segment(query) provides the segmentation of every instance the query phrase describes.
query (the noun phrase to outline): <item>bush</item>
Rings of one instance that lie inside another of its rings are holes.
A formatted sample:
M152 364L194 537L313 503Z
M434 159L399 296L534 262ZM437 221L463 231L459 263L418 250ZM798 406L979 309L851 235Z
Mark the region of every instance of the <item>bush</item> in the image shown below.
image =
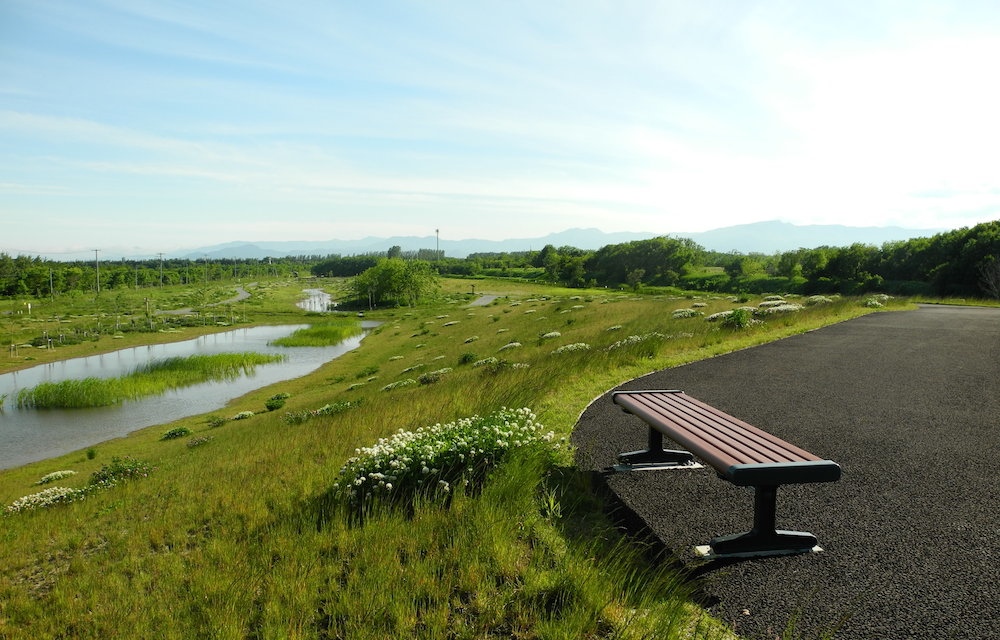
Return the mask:
M206 444L213 439L211 436L202 436L190 439L185 445L189 448L194 448Z
M221 426L225 424L227 420L223 417L219 416L210 416L207 421L208 425L212 428L216 428Z
M274 411L281 408L285 405L285 397L281 397L282 394L281 394L268 398L265 402L265 407L267 411Z
M247 411L242 411L233 416L232 420L242 420L250 418L256 414L252 411L246 410Z
M327 404L317 409L298 412L288 412L281 419L287 424L294 425L298 425L318 416L329 416L338 414L363 404L360 399L355 401L343 401Z
M515 410L505 408L484 417L474 416L443 425L439 424L410 431L400 430L389 438L379 440L374 446L361 449L341 469L331 490L334 497L355 509L368 507L378 498L391 502L411 503L418 496L446 501L451 492L460 487L475 490L479 488L490 470L508 458L514 451L529 448L555 453L554 436L537 423L535 415L527 408Z
M38 480L35 484L40 485L46 484L69 477L76 474L78 472L71 470L61 470L59 471L55 471L47 474Z
M11 514L73 502L84 499L89 493L85 490L56 486L18 499L6 507L5 512Z
M734 329L744 329L760 322L754 319L752 313L744 308L739 308L731 311L728 315L721 319L720 325Z
M186 427L177 427L167 431L161 436L160 440L169 440L183 437L191 434L192 432L190 428Z
M92 474L89 482L90 486L111 487L128 480L147 477L154 469L147 463L127 456L123 458L114 457L110 463L103 466Z
M682 309L677 309L672 312L672 318L677 319L682 319L687 318L696 317L701 314L693 308L680 308Z

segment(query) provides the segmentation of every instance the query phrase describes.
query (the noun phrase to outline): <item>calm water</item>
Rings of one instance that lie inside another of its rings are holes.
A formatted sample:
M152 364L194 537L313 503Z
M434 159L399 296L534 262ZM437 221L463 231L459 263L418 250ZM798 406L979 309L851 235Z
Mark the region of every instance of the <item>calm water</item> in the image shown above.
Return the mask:
M9 468L87 447L147 426L169 422L188 416L215 411L228 417L222 410L228 401L255 389L308 374L323 364L359 346L363 335L348 339L336 346L316 348L310 347L282 348L269 346L268 342L308 325L286 325L246 328L205 336L183 342L137 347L106 354L45 364L0 376L0 396L8 394L0 413L0 468ZM286 355L284 362L258 366L253 374L222 382L208 382L112 407L88 409L58 410L17 409L15 401L18 391L48 381L54 382L90 377L117 377L128 373L138 365L162 358L244 351Z

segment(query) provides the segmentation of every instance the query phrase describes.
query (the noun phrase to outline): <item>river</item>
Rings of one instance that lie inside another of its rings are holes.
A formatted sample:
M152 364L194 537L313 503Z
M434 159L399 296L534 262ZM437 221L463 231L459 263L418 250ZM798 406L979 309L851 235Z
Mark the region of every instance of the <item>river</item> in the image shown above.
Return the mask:
M130 348L104 354L55 362L0 375L0 397L7 396L0 408L0 469L14 467L88 447L148 426L171 422L188 416L222 410L229 400L265 386L306 375L333 359L358 347L363 336L359 335L334 346L285 348L270 346L269 342L308 325L284 325L246 328L204 336L187 341ZM55 382L90 377L117 377L128 373L138 365L162 358L243 351L283 354L287 358L282 362L258 366L253 374L221 382L207 382L111 407L65 410L16 408L16 398L19 390L47 381Z

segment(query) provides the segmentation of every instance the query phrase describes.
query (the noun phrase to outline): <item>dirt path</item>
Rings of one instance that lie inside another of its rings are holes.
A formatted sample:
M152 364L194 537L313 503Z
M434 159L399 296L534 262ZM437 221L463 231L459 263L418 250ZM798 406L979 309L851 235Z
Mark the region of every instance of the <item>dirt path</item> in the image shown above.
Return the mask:
M836 638L997 638L995 606L1000 599L1000 484L997 479L1000 462L1000 309L927 306L915 311L876 314L758 347L663 371L626 383L622 388L679 389L843 466L841 482L783 487L778 492L778 527L810 531L818 536L824 553L700 567L704 594L712 612L749 638L774 637L795 617L798 636L811 637L847 618ZM607 485L621 500L625 513L635 513L667 547L676 551L693 570L698 568L689 549L718 535L746 530L751 525L752 491L719 480L711 469L607 475ZM622 413L606 395L595 401L582 415L573 436L580 467L597 471L614 463L616 453L644 448L646 428L637 418Z
M205 305L206 307L210 307L236 303L249 298L252 295L241 285L236 286L237 295L232 298L218 302ZM188 315L194 313L193 308L187 308L172 310L156 310L153 315ZM255 286L257 283L250 283L246 286Z

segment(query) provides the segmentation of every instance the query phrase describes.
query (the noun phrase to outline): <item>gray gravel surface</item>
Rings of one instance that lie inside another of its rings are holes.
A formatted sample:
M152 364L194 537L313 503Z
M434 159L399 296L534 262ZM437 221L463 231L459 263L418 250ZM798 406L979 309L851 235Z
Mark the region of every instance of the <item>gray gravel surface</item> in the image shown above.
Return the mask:
M698 561L690 549L718 535L747 530L751 523L753 491L720 480L711 469L602 474L622 513L635 516L697 576L708 609L747 638L774 637L795 619L796 637L813 637L836 628L835 638L930 638L981 639L1000 637L1000 309L922 306L918 310L874 314L765 345L658 372L620 386L625 389L679 389L842 466L843 478L833 483L784 486L778 490L778 527L815 533L824 552L713 565ZM613 405L609 393L597 399L581 416L573 436L580 468L599 471L614 464L617 453L645 447L646 425Z

